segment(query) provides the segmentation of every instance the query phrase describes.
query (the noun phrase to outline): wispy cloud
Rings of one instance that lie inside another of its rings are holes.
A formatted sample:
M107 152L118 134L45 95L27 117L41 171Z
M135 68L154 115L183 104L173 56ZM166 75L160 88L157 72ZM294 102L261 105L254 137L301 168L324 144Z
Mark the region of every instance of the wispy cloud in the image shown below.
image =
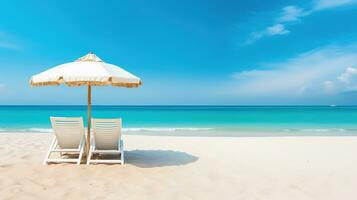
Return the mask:
M280 35L285 35L291 32L287 29L287 25L291 24L291 22L301 21L303 17L308 16L318 11L344 6L356 4L357 0L316 0L312 3L313 7L308 8L304 8L294 5L289 5L282 8L280 12L276 18L272 20L274 25L267 26L264 30L251 33L248 38L242 45L248 45L253 43L265 37ZM269 34L269 32L272 33L273 34Z
M267 35L273 36L274 35L284 35L289 33L289 29L288 31L285 27L285 25L281 24L275 24L275 25L268 27L267 27L266 31Z
M341 93L345 93L356 92L357 90L357 67L347 67L340 75L336 77L332 77L332 80L328 80L323 83L323 91L328 94L335 95Z
M338 78L338 80L344 83L351 83L356 76L357 78L357 69L352 67L348 67Z
M332 94L335 94L343 92L356 92L357 90L357 66L355 67L348 67L336 78L338 79L326 81L324 87L325 85L325 91L327 91ZM326 85L326 82L330 84Z
M300 20L301 17L308 15L308 13L302 8L295 6L291 5L283 8L282 11L281 15L277 20L277 21L282 22L287 22L296 21Z
M283 24L276 24L268 27L264 30L260 32L256 32L252 33L250 37L244 44L244 45L248 45L253 43L258 40L264 37L268 37L278 35L285 35L289 33L290 31L286 29L285 25Z
M314 3L313 11L314 10L321 10L333 8L342 6L351 5L357 3L357 0L316 0Z
M351 46L328 46L304 53L296 57L280 63L272 63L254 70L238 72L232 75L236 81L236 86L237 95L247 97L266 97L275 98L276 96L285 97L305 97L322 96L332 94L338 94L347 91L357 91L357 45Z

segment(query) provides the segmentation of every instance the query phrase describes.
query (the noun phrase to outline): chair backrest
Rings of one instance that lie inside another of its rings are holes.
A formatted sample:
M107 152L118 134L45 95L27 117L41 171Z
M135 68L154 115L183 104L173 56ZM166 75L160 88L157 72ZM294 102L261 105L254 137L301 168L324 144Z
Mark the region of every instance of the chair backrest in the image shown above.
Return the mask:
M78 118L53 117L50 117L55 136L56 136L58 143L59 146L64 149L75 149L79 148L80 142L83 138L84 134L84 128L83 121L82 117Z
M92 118L93 141L96 149L101 150L115 150L119 148L119 144L121 137L121 131L122 123L121 119L96 119Z

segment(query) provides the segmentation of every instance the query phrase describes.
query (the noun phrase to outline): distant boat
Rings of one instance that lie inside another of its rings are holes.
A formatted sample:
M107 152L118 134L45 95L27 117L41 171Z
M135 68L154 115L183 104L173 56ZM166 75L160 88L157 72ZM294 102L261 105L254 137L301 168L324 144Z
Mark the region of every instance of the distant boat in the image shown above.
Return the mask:
M335 104L331 104L330 107L336 107L336 105Z

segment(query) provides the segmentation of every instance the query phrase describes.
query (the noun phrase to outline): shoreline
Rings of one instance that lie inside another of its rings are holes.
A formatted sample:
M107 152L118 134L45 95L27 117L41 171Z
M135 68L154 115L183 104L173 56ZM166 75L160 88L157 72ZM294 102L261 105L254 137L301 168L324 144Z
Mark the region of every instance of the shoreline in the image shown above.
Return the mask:
M335 137L344 137L357 136L357 130L324 129L324 130L319 129L313 130L309 129L305 131L301 130L292 129L288 131L262 131L264 130L256 131L236 131L232 130L228 131L225 131L221 129L213 129L205 130L208 128L203 128L203 130L197 129L193 129L189 128L188 130L181 129L177 130L165 130L166 128L162 130L158 130L155 128L149 131L143 131L135 128L134 131L123 130L121 135L132 136L159 136L182 137L220 137L227 138L262 137ZM10 131L4 129L0 129L0 134L35 134L40 133L49 134L53 134L52 129L48 128L49 129L33 130L22 130L20 131L15 129Z

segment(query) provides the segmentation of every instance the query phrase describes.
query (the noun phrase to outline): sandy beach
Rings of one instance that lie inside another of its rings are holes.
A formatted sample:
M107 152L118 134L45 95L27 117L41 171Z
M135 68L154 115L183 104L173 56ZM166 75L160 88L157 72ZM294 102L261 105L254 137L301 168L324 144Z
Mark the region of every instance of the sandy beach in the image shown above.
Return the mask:
M43 166L42 161L53 135L45 133L0 133L0 199L18 199L22 198L31 199L47 198L54 199L203 199L342 199L355 199L357 195L357 137L238 137L234 138L220 137L128 136L124 136L126 151L126 162L125 166L117 165L92 165L54 164Z

